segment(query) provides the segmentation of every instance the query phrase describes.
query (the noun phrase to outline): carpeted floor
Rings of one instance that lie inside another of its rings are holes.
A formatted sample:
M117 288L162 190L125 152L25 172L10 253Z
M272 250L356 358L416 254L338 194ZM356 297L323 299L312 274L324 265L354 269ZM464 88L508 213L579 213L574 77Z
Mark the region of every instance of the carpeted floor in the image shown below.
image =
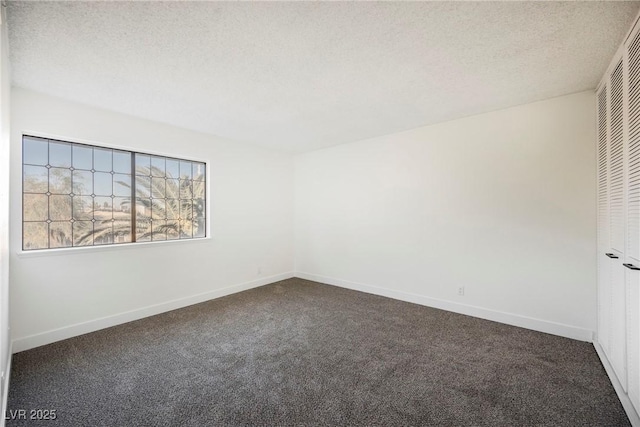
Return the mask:
M299 279L292 279L19 353L13 356L8 410L26 409L27 419L32 409L55 410L55 421L8 420L6 425L88 426L176 426L277 425L314 426L318 425L415 426L627 426L628 420L591 344Z

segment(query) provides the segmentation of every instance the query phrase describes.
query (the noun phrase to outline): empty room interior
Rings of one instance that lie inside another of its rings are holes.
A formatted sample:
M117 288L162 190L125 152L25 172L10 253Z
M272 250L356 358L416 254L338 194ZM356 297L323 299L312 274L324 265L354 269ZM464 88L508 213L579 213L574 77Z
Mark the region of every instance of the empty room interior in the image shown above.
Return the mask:
M127 426L640 426L640 2L164 2L2 1L0 27L0 390L2 425Z

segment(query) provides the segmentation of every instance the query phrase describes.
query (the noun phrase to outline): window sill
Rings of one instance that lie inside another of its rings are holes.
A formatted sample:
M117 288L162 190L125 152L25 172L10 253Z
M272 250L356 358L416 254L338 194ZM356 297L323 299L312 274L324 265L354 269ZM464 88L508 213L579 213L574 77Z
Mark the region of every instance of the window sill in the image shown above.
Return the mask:
M21 250L17 251L17 256L20 258L46 257L53 256L86 254L96 252L127 250L152 246L167 245L176 245L204 243L208 242L213 238L211 236L207 237L177 240L152 241L148 242L127 243L104 245L48 249L44 249L25 251Z

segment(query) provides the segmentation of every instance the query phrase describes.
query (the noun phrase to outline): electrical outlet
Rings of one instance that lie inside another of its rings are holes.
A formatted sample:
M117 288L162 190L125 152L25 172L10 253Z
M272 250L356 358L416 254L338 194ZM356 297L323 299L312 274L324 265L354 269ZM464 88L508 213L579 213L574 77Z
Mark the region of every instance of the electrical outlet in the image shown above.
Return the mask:
M463 286L462 287L458 287L458 288L457 292L459 296L464 296L464 294L465 290Z

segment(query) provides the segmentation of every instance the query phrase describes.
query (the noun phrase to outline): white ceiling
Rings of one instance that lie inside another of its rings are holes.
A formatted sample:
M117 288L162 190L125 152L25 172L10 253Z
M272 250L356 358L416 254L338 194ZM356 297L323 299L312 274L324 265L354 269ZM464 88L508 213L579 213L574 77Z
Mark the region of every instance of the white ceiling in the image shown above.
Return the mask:
M594 88L630 26L640 4L636 2L386 2L298 2L294 3L248 2L10 2L8 10L13 84L91 105L272 148L302 152Z

